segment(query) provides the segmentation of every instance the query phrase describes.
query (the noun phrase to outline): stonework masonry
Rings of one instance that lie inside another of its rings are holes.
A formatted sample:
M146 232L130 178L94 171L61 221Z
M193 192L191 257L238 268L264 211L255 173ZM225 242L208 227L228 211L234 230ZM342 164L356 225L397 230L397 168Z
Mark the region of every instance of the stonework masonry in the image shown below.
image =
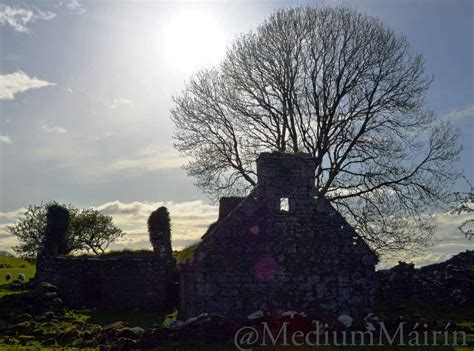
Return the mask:
M308 315L334 317L345 313L357 319L372 311L375 293L375 266L378 258L338 212L324 199L318 198L315 186L315 163L309 154L262 153L257 161L258 184L246 198L221 198L219 218L202 238L191 259L179 267L179 313L181 318L189 318L204 313L215 313L232 318L244 317L256 311L275 314L290 310L304 312ZM175 269L171 253L149 257L85 257L61 256L59 249L40 251L37 262L36 282L45 281L56 285L65 302L76 305L164 311L177 297L173 276ZM46 233L56 232L46 238L45 244L60 247L52 239L63 242L67 226L63 222L59 227L54 220L58 216L51 210Z
M103 308L134 309L162 311L166 309L173 301L172 270L160 260L149 258L138 259L134 258L105 258L83 257L50 257L39 259L37 273L35 278L38 282L43 281L51 283L57 287L66 303L76 306L91 306Z
M204 235L191 260L180 268L180 313L185 319L204 312L221 314L227 316L242 317L258 310L268 313L278 313L289 310L294 310L312 315L339 315L344 313L358 318L371 311L374 300L374 287L376 256L339 213L325 199L318 199L314 184L315 164L310 155L302 154L262 153L257 161L258 184L247 198L221 201L220 218L210 231ZM282 202L288 202L289 208L284 209L280 207ZM231 203L234 209L228 209Z
M69 222L69 214L67 209L57 205L53 205L48 208L45 236L37 257L35 283L47 282L55 285L66 303L75 306L122 309L123 310L137 309L163 312L176 302L177 291L174 283L175 267L175 262L171 255L171 247L163 253L152 253L136 257L123 255L117 257L99 256L79 256L64 255Z

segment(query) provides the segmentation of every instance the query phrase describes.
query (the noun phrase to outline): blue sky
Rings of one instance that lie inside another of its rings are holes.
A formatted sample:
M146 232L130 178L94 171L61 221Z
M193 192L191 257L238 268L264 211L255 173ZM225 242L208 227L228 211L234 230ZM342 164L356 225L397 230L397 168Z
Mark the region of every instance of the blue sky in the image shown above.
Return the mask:
M138 213L151 204L167 202L169 206L186 209L186 220L203 216L188 226L178 225L183 232L178 235L183 245L196 239L215 217L215 207L211 206L180 167L185 162L174 150L172 144L173 127L169 117L173 94L180 90L191 73L199 68L217 63L234 37L253 28L275 9L298 4L337 4L337 1L309 2L236 1L232 2L87 1L76 0L24 1L1 1L0 12L0 158L0 246L6 247L14 243L2 229L17 216L19 209L29 204L53 199L79 206L101 206L111 214ZM450 119L461 131L460 141L464 146L459 165L469 180L474 181L473 150L474 136L474 1L386 0L351 2L359 11L378 17L396 32L404 34L415 49L424 55L427 72L435 77L427 98L427 105L441 118ZM124 245L140 246L145 230L134 222L119 220L131 233ZM455 223L449 229L456 243L450 253L473 244L455 238Z

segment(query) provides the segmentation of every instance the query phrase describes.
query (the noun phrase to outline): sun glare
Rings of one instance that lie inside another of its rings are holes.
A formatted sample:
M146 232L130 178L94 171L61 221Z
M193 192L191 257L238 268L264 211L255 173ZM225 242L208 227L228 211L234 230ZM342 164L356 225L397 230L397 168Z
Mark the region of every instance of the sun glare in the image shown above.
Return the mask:
M174 17L170 18L165 30L165 55L170 63L181 71L186 73L190 73L204 66L218 63L225 53L225 38L221 28L216 18L211 13L195 10L197 11L185 11L177 13Z

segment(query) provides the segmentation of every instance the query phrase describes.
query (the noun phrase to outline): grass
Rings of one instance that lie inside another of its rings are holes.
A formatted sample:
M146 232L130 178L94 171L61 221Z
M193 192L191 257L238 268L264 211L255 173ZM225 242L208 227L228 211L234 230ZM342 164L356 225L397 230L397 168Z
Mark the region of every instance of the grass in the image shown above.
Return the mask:
M177 264L185 263L186 262L190 260L192 260L194 252L198 246L199 242L188 247L183 249L180 251L174 251L173 254L176 260Z
M119 259L123 258L128 259L126 258L134 259L151 258L155 258L157 257L155 253L153 251L149 250L130 250L124 249L126 250L114 251L109 251L99 255L98 256L94 255L93 256L89 255L81 255L76 257L84 257L105 258L103 259L112 258Z
M35 265L31 263L26 260L20 258L9 256L0 256L0 297L7 295L22 292L20 291L12 291L7 289L8 285L14 280L17 279L19 274L24 274L26 281L34 277L36 270ZM7 282L6 278L7 273L11 275L11 279Z
M165 324L171 319L176 319L177 310L168 315L144 311L123 311L111 310L107 311L93 310L73 310L66 313L69 320L60 320L56 322L50 322L38 323L34 333L53 338L58 337L70 329L74 329L81 324L86 324L88 329L98 325L102 326L119 321L127 322L131 326L139 326L145 328L150 328L158 324ZM393 309L393 306L377 306L376 314L383 319L396 317L400 315L411 315L419 313L428 319L445 320L456 322L456 329L467 332L469 347L409 347L387 346L375 346L370 348L376 350L409 350L472 351L472 344L474 344L474 306L467 306L460 311L452 313L444 306L430 306L418 301L411 301L401 308ZM35 266L28 261L18 258L6 256L0 256L0 278L0 296L18 292L6 290L5 273L12 273L12 280L17 278L18 274L23 273L27 279L33 277L35 273ZM14 337L0 337L0 350L10 351L45 350L54 350L63 349L58 342L51 346L42 345L38 340L31 339L31 335L18 335ZM195 351L212 351L237 350L233 344L211 344L195 339L172 342L168 345L158 346L154 350ZM114 257L138 258L153 255L152 251L143 250L137 251L124 250L110 252L100 257ZM191 259L198 243L179 251L175 251L174 256L178 262L183 262ZM314 350L314 347L292 347L288 346L278 347L256 347L255 350ZM331 347L321 346L317 348L326 351L340 350L342 347ZM368 350L365 346L359 347L345 347L342 349L361 350ZM93 348L81 348L81 350L98 350ZM83 331L80 335L87 332Z
M4 350L13 351L20 350L24 351L29 350L66 350L64 349L98 350L98 348L84 347L83 346L77 347L74 345L79 341L88 340L88 336L94 331L98 331L99 326L90 324L85 324L85 319L79 314L72 312L67 312L65 318L41 322L37 321L32 321L24 322L25 326L25 330L19 331L16 335L4 336L0 335L0 350ZM62 347L66 345L71 345L71 347Z
M443 320L455 322L473 321L474 313L474 306L465 306L462 308L457 308L453 310L444 305L439 305L429 304L423 301L412 299L402 306L393 306L389 304L385 305L375 305L375 314L383 320L388 320L397 318L399 316L412 316L418 314L429 320Z
M35 266L29 262L23 259L15 257L7 256L0 256L0 285L10 283L6 281L5 276L9 272L12 276L10 282L15 279L17 279L19 274L22 273L24 274L27 280L30 278L34 277L35 271Z
M139 311L141 312L134 311L100 310L78 310L73 312L79 320L80 319L88 323L97 324L103 326L119 321L127 322L132 327L152 328L156 324L160 325L166 320L167 315L154 312Z

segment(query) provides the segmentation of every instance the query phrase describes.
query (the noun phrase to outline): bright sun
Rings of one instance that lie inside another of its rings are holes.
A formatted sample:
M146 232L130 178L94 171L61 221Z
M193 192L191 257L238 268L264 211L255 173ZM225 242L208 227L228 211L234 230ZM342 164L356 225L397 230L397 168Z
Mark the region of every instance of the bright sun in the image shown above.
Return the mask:
M170 63L182 72L190 73L204 66L217 63L223 56L225 52L225 37L215 17L207 12L197 10L193 11L186 11L180 12L170 19L165 29L165 55Z

